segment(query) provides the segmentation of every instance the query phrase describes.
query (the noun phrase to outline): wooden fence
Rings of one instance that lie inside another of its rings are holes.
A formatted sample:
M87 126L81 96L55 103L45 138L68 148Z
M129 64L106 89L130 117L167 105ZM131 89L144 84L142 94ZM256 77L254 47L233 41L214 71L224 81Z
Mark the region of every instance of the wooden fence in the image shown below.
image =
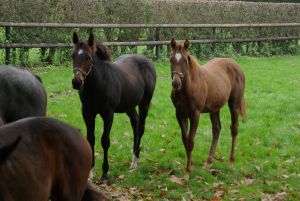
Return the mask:
M170 41L164 41L160 40L160 29L167 28L213 28L211 29L220 28L253 28L276 27L300 27L300 23L273 23L251 24L86 24L64 23L22 23L4 22L0 22L0 27L5 27L5 41L10 41L10 31L11 27L50 28L113 28L111 29L118 28L120 29L125 28L150 28L156 30L156 34L155 41L131 41L126 42L114 41L104 42L105 45L110 46L141 46L156 45L156 59L159 59L159 45L166 45L170 43ZM198 44L217 43L248 42L271 41L294 40L300 40L300 34L294 36L280 37L249 38L238 38L216 39L208 39L190 40L191 43ZM1 43L0 48L6 48L6 64L9 64L10 60L10 48L67 48L72 47L72 44L58 43L39 43L35 44L31 43Z

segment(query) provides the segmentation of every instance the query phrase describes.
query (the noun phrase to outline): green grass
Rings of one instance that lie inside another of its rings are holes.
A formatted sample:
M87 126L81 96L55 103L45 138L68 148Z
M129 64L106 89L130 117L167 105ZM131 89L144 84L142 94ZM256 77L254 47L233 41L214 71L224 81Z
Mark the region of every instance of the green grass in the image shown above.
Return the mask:
M248 118L246 122L240 122L238 139L236 149L236 161L234 166L229 166L228 161L231 143L229 110L225 106L221 113L222 128L220 138L215 155L217 159L211 167L217 171L213 174L201 167L207 158L212 136L209 118L207 114L202 114L195 141L195 147L193 152L194 166L189 181L181 185L171 182L169 172L173 171L176 177L182 177L184 173L186 158L179 127L175 117L175 111L170 99L171 85L169 63L164 62L155 63L158 75L157 84L151 107L146 124L146 130L141 145L142 149L138 169L132 173L128 171L132 156L133 136L129 118L123 114L116 114L111 132L111 146L109 150L110 176L111 182L116 185L109 187L99 187L105 190L109 189L110 193L121 190L124 195L131 191L129 199L134 200L151 198L155 200L181 200L182 198L195 200L212 199L217 191L223 191L222 200L229 200L249 199L259 200L265 198L274 198L283 194L285 200L300 200L300 90L300 56L283 56L265 58L237 57L235 58L244 70L246 77L246 90L245 95L248 107ZM42 77L48 94L48 116L59 119L80 128L85 135L86 131L81 114L81 104L77 92L71 88L72 71L70 67L48 67L33 70ZM98 178L102 175L102 151L100 140L102 129L102 122L98 116L96 124L96 174ZM125 175L123 181L117 178L121 175ZM138 192L133 192L134 188Z

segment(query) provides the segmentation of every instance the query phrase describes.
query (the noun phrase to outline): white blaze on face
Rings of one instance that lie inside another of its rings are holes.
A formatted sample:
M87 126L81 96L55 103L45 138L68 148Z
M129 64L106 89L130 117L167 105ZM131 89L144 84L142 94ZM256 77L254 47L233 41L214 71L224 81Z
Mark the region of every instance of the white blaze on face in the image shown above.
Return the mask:
M83 50L81 48L78 52L78 56L79 55L83 53Z
M182 57L183 56L179 53L177 53L176 52L175 57L177 61L178 63Z

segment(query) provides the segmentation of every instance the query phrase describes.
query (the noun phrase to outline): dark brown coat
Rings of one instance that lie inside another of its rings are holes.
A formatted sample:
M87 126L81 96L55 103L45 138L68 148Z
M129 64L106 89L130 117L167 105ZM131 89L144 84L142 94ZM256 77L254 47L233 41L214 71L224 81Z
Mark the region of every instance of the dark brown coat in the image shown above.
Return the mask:
M51 201L81 201L84 195L94 194L92 188L87 183L90 170L92 163L91 149L89 144L77 129L57 120L41 117L34 117L20 120L0 127L0 198L5 201L47 201L51 198ZM105 198L102 194L96 193L99 198L93 200L104 200Z

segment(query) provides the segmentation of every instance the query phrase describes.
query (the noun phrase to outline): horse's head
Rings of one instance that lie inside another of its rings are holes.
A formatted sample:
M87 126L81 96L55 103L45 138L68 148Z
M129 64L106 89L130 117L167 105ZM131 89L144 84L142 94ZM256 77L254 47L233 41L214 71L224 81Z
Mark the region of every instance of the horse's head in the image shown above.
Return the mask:
M186 39L184 43L182 44L177 43L173 38L171 41L171 56L170 54L171 71L172 83L173 89L178 90L182 89L182 83L185 77L185 75L188 69L189 52L188 54L189 41Z
M73 35L73 41L74 47L72 55L73 65L73 69L74 77L72 81L73 88L79 90L84 83L86 77L88 76L92 69L93 63L93 58L95 54L96 50L96 46L94 41L94 37L92 33L90 35L88 40L84 42L80 40L76 32L74 32Z

